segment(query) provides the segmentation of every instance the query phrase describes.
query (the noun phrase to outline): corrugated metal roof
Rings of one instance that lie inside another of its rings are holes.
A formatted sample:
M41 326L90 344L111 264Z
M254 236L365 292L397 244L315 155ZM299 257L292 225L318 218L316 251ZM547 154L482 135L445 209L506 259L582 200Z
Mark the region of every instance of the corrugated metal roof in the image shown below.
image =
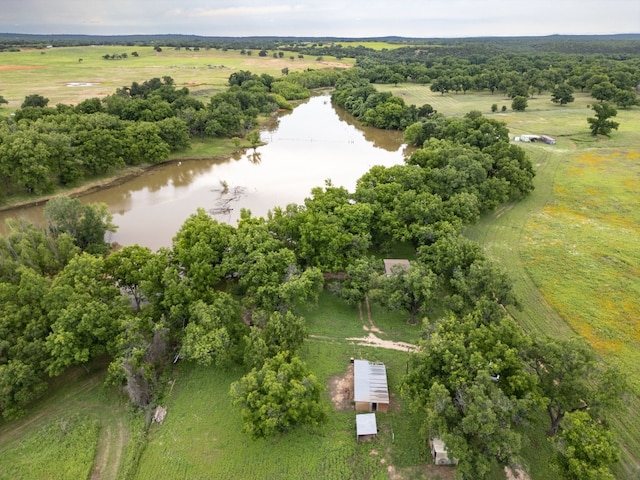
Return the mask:
M366 435L373 435L377 434L377 425L375 413L370 413L366 414L356 414L356 422L357 436Z
M384 403L389 404L389 398L387 378L385 365L381 363L373 363L366 360L354 360L354 402Z

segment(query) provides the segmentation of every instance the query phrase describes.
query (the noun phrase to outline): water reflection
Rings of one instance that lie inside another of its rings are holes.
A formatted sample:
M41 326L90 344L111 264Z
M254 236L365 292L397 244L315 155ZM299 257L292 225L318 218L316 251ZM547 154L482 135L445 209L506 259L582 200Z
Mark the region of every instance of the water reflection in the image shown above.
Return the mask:
M201 206L219 220L235 224L242 208L249 208L255 216L264 216L275 206L285 206L290 203L301 203L313 187L323 185L326 179L331 179L333 184L353 189L358 178L374 165L391 165L402 163L404 157L401 133L359 127L351 116L332 107L329 96L318 96L300 105L292 112L278 116L260 135L266 145L220 160L190 160L160 165L119 185L91 193L82 197L82 202L104 202L108 205L119 228L112 240L124 245L138 243L156 249L162 246L169 246L172 238L186 218ZM36 222L42 221L42 207L33 207L9 213L0 213L0 221L9 216L24 216Z

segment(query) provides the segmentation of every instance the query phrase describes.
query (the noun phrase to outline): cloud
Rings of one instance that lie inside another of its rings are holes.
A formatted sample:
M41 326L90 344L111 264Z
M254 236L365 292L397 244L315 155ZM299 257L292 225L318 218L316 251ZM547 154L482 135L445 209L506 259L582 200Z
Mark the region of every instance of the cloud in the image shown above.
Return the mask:
M640 33L640 1L636 0L542 0L396 0L296 0L292 2L282 0L2 0L3 12L0 18L0 31L22 33L71 33L104 34L162 33L228 36L257 35L328 36L357 37L397 35L411 37L449 37L571 34Z
M178 17L195 18L218 17L238 17L257 16L288 13L300 13L304 11L304 6L298 5L267 5L263 6L239 6L209 9L205 8L195 8L187 9L179 8L171 10L165 13L165 17Z

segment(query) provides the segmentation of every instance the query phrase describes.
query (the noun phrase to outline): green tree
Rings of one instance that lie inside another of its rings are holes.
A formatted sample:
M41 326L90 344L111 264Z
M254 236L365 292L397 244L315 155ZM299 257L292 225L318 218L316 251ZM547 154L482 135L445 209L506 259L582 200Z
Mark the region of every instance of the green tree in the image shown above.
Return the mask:
M234 338L232 324L238 322L240 318L238 305L231 296L220 291L215 297L212 304L206 304L202 300L198 300L189 306L189 322L185 328L184 335L180 352L184 358L193 360L202 365L209 365L213 363L219 367L229 364L232 360L234 344L238 339Z
M595 84L591 87L591 95L596 99L602 102L609 101L613 100L615 96L617 90L616 86L608 81L605 81Z
M277 433L284 433L299 425L317 426L326 420L326 414L323 404L321 385L300 359L295 356L290 357L286 352L282 352L268 359L260 369L254 368L237 382L232 383L230 391L234 405L240 407L243 420L243 431L253 438L269 437Z
M627 385L617 370L603 365L594 352L580 339L560 340L549 337L535 340L527 357L538 379L540 390L545 399L550 422L549 435L556 435L564 417L569 413L589 410L592 415L604 415L611 409L620 404L621 396Z
M143 314L134 316L129 314L122 315L115 320L118 326L118 333L115 337L111 351L114 360L109 365L106 383L110 385L122 385L133 404L139 407L146 407L152 400L158 391L160 383L160 375L167 363L168 339L168 328L162 322L154 322L150 315Z
M48 201L45 206L44 213L49 229L55 237L64 233L70 235L81 249L90 253L105 253L111 245L105 241L106 232L116 232L117 226L112 223L112 216L109 212L106 203L94 203L83 205L79 199L65 196L57 196Z
M308 330L303 319L289 311L284 314L277 312L272 312L264 323L254 314L253 319L257 324L252 327L249 335L245 337L246 345L244 357L246 363L250 368L259 367L269 358L273 357L280 353L286 352L286 355L295 355L299 350L308 334Z
M26 364L19 360L13 360L4 364L0 364L0 415L6 419L14 418L24 413L25 406L42 395L46 389L46 384L40 377L37 370L32 365Z
M0 95L0 105L4 104L8 104L9 102L3 97L5 96Z
M45 369L52 376L56 376L72 365L85 364L94 357L107 351L114 341L118 333L119 319L130 310L128 303L120 294L119 290L112 285L104 273L104 262L102 258L84 253L73 258L54 280L44 299L51 322L51 331L46 340L46 346L52 358Z
M133 301L137 311L140 311L142 303L145 299L143 292L142 283L147 277L147 266L154 255L149 248L136 245L131 245L124 247L108 256L105 260L105 268L115 286L128 294Z
M160 127L153 122L147 122L139 121L128 125L125 129L125 135L126 149L128 162L133 165L137 165L143 163L158 163L168 158L171 151L170 146L162 139Z
M220 281L228 271L222 264L223 260L235 236L235 231L230 225L219 223L214 219L203 209L198 209L196 213L191 215L183 224L173 240L173 250L175 259L180 267L181 277L180 282L189 287L202 298L206 298L208 294Z
M513 98L512 103L512 109L515 111L523 111L527 108L528 104L527 101L527 97L525 96L518 95Z
M639 104L638 98L635 92L631 90L618 90L613 98L613 102L619 107L626 109Z
M592 109L595 113L595 117L590 117L586 119L589 124L593 136L602 135L609 136L612 130L617 130L619 126L619 123L609 119L617 115L617 109L606 102L592 105Z
M566 415L561 424L562 428L553 442L556 449L555 464L563 480L614 480L615 476L611 472L609 467L620 459L620 451L611 432L592 418L587 411L579 411Z
M425 316L430 303L434 297L437 283L435 274L428 267L416 262L412 262L409 267L399 265L395 267L389 276L382 274L377 278L375 287L370 297L389 309L406 311L409 315L408 323L416 324L419 316Z
M357 305L364 301L372 287L374 278L377 276L377 268L379 262L372 257L364 257L355 260L354 262L347 266L344 280L340 282L340 295L349 305Z
M555 103L559 103L560 105L564 105L574 101L575 99L573 95L574 91L572 86L567 83L562 83L555 86L552 92L551 100Z
M31 94L26 96L20 108L37 107L43 108L48 105L49 99L39 94Z
M21 128L0 145L0 156L2 160L0 164L1 173L13 184L24 188L28 193L41 194L48 192L53 188L51 166L55 151L51 146L48 135L25 128Z
M449 307L459 313L468 311L481 301L487 301L494 302L504 307L512 305L519 306L518 301L513 291L513 283L506 271L490 261L480 257L472 262L468 268L460 268L462 264L454 269L449 283L452 293Z
M411 408L423 415L425 429L429 434L443 439L451 456L460 460L456 471L459 478L472 480L486 478L493 461L503 466L518 461L521 438L515 427L535 404L535 380L525 369L525 364L519 353L527 345L527 339L520 327L494 302L482 301L468 314L461 317L450 315L435 325L426 327L419 351L411 356L409 370L402 383L402 395L409 400Z

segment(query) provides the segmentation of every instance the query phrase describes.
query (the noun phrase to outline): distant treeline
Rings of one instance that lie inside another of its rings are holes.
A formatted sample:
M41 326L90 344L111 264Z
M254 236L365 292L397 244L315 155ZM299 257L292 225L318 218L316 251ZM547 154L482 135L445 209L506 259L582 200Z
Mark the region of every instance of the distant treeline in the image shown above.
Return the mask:
M597 54L613 55L618 54L636 54L640 48L640 34L600 35L557 35L537 37L489 37L467 38L424 38L389 36L364 38L334 37L249 36L245 37L231 37L165 34L161 35L83 35L73 34L55 35L0 33L0 50L9 50L27 47L103 45L191 47L266 50L285 49L313 55L332 55L336 53L353 58L375 50L363 46L357 47L342 47L339 43L352 42L384 42L395 45L405 45L410 49L432 45L437 47L431 54L439 55L467 56L471 54L498 54L507 52L532 53L546 52L550 53Z

